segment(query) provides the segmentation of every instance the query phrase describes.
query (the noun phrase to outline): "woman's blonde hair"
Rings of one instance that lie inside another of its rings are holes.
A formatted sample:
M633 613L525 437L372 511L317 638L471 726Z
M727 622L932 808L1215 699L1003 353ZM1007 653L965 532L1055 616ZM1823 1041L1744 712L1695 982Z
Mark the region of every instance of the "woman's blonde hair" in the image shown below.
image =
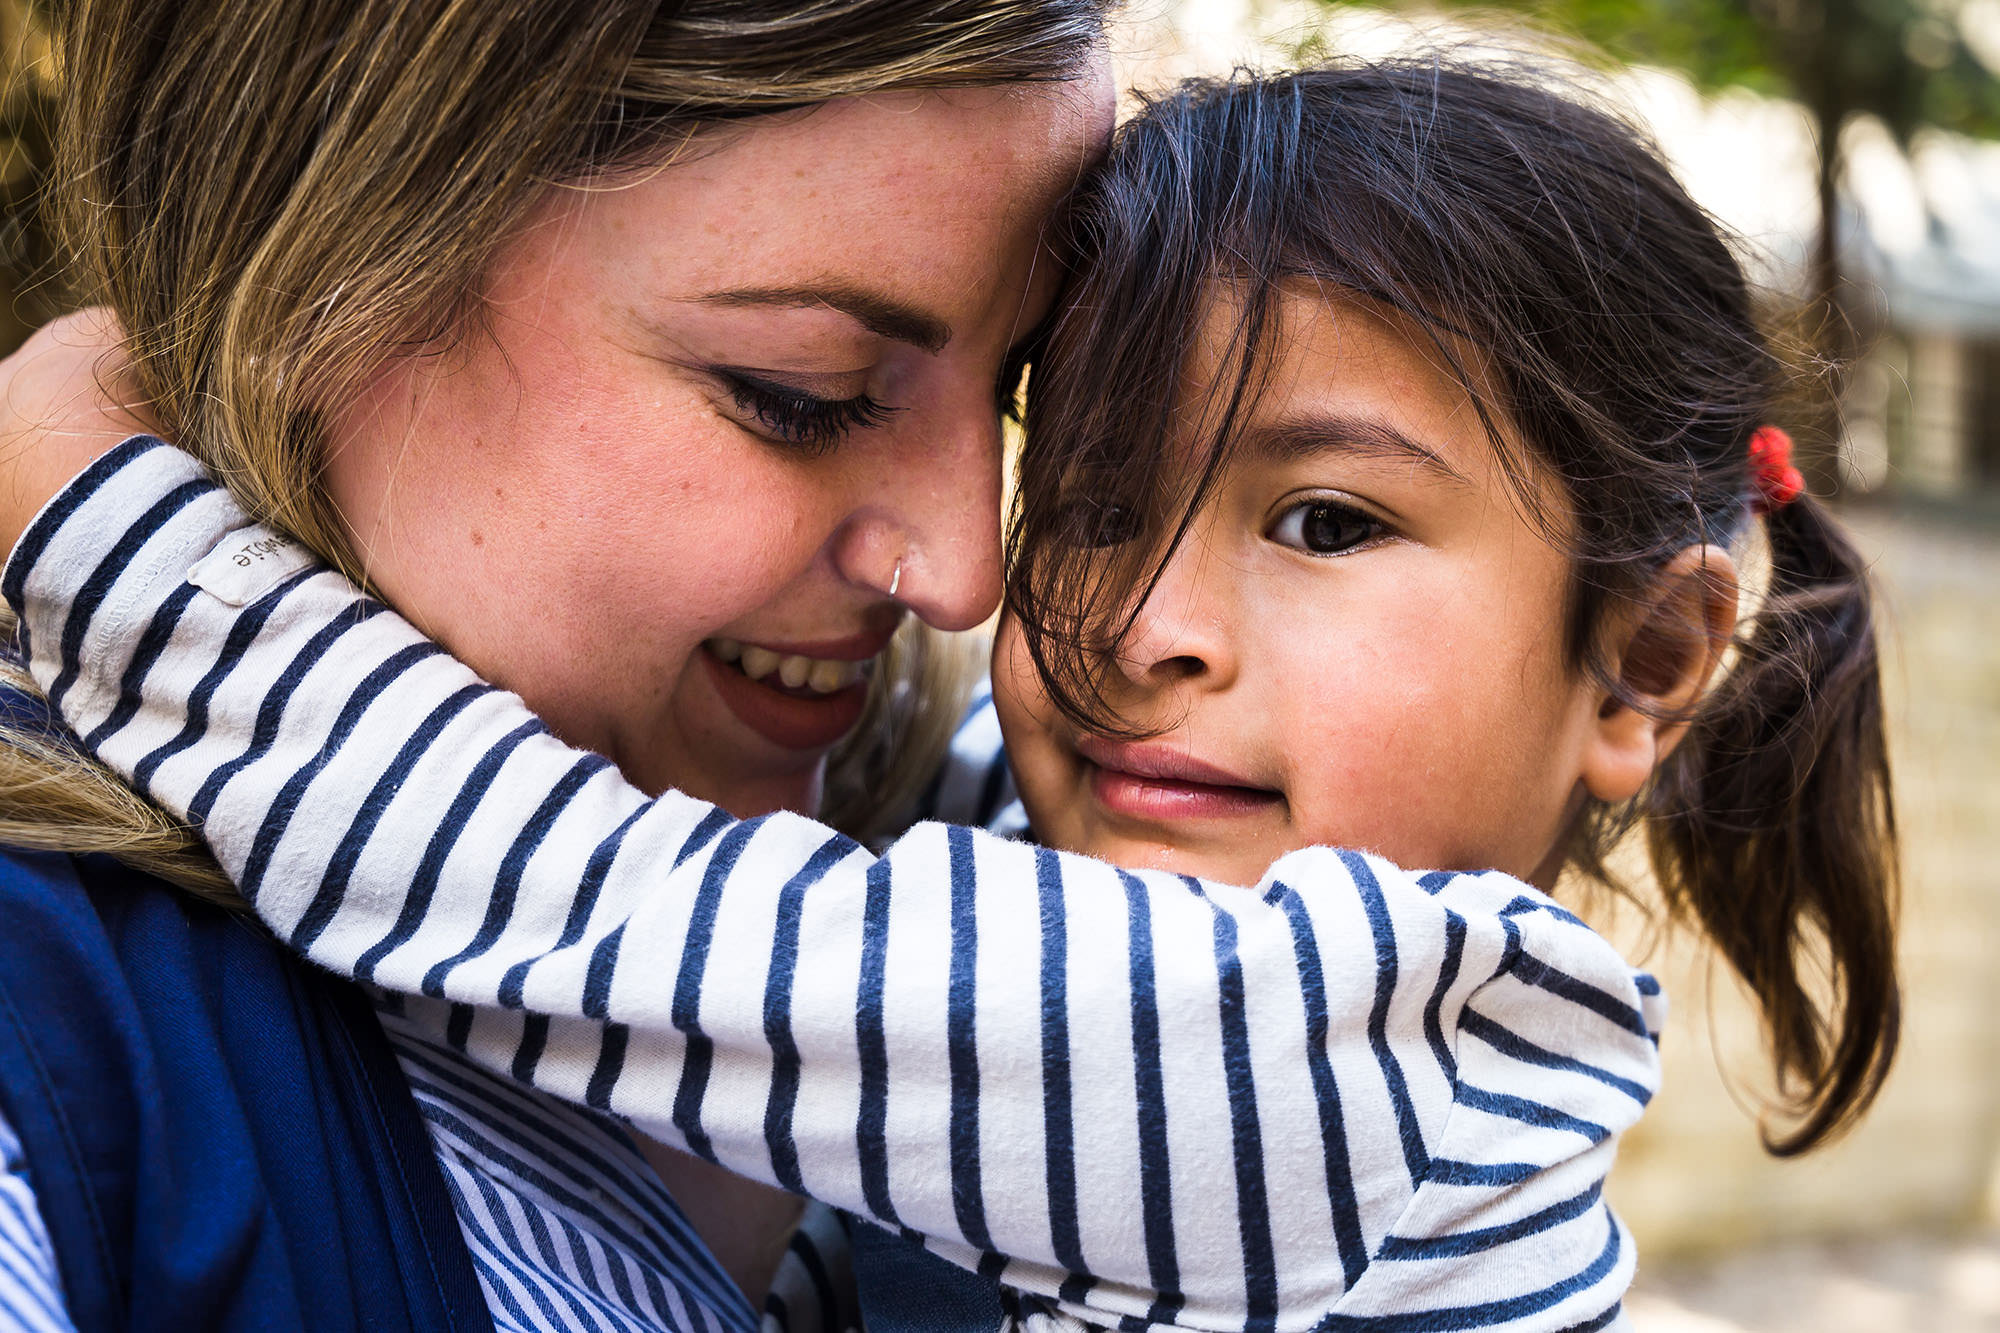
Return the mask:
M480 283L496 253L549 188L661 161L701 126L872 91L987 85L1073 76L1100 43L1108 0L240 0L75 0L62 27L56 187L83 297L109 305L125 326L133 378L164 431L201 457L256 517L288 529L337 566L364 576L320 483L324 418L349 387L393 349L444 345L477 317ZM17 728L0 743L0 838L17 845L111 852L224 902L235 897L193 839L56 740ZM895 657L912 668L880 671L875 723L843 752L875 792L913 791L912 773L933 764L965 691L967 648L917 644L907 634Z

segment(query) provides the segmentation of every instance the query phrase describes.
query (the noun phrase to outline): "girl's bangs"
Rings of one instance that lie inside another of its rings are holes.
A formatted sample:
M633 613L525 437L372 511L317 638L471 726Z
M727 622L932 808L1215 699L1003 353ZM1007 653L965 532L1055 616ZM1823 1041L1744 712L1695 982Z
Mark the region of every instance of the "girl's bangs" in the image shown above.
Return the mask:
M1065 239L1079 270L1029 379L1020 479L1009 518L1007 606L1057 708L1081 726L1110 735L1132 734L1101 698L1100 676L1108 648L1120 639L1225 468L1237 435L1261 388L1281 273L1278 211L1294 136L1267 122L1266 98L1230 96L1237 85L1185 87L1124 127L1107 165L1073 202ZM1195 132L1217 114L1260 121L1218 133ZM1218 310L1235 311L1226 325L1213 318Z

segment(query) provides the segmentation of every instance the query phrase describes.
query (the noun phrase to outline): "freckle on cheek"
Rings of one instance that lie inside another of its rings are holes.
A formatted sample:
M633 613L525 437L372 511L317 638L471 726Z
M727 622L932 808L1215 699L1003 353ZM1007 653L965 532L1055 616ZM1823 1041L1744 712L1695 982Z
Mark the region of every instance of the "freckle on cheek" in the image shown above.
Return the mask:
M481 547L484 543L484 535L477 530L472 530L470 536L471 544L475 547Z

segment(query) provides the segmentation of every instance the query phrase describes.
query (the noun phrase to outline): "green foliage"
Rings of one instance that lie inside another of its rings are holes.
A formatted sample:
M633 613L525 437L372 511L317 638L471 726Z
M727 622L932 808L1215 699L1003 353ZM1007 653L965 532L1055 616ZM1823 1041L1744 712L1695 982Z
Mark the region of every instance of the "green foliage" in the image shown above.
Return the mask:
M1524 11L1541 26L1576 35L1622 61L1680 68L1705 87L1740 85L1773 92L1781 81L1771 67L1765 31L1751 17L1742 0L1530 0L1526 3L1486 4L1480 8Z
M1958 25L1959 0L1425 0L1421 3L1373 0L1371 7L1408 11L1506 13L1524 17L1537 26L1581 38L1619 60L1678 68L1707 90L1736 86L1798 98L1827 126L1836 126L1856 114L1875 114L1901 138L1926 125L1981 136L2000 136L2000 79L1977 58ZM1322 0L1331 5L1357 0Z
M68 297L61 283L58 245L46 205L51 160L55 89L47 10L42 0L0 0L0 353L11 351L33 328L66 307Z

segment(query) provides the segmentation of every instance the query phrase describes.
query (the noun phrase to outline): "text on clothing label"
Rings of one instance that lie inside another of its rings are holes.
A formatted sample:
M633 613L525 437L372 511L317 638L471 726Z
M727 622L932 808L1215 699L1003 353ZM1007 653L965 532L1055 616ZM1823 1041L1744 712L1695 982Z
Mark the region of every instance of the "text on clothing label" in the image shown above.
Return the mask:
M316 558L291 536L259 523L235 530L224 537L210 553L190 568L186 580L232 606L242 606L256 600L292 574L310 567Z

